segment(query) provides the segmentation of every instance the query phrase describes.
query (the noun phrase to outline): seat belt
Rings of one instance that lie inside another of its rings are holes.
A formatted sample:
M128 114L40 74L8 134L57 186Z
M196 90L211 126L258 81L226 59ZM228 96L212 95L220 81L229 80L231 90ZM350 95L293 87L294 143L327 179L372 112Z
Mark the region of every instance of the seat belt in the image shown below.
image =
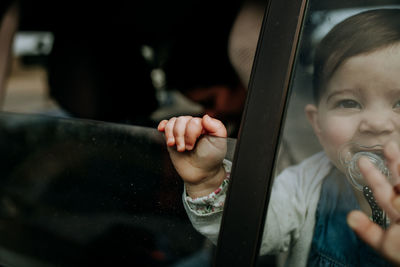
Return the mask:
M12 57L12 46L14 35L18 28L19 16L19 6L17 1L13 1L5 12L0 25L0 109L3 104L5 96L6 85L10 70L10 65Z

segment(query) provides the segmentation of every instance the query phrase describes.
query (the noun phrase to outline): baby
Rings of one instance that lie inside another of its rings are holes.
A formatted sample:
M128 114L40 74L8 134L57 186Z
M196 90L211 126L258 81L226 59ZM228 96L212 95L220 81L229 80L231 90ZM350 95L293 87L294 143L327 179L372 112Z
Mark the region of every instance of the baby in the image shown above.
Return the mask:
M350 211L360 209L383 228L400 221L400 211L394 207L391 200L396 193L389 185L390 190L381 191L378 186L389 186L385 179L391 178L392 183L398 183L400 154L398 146L400 142L400 9L381 9L360 13L345 20L334 27L317 47L314 64L313 88L315 103L306 105L305 114L324 150L294 166L287 168L274 180L260 252L271 254L288 251L287 266L386 266L388 263L357 237L345 221ZM158 130L164 132L173 164L185 183L184 204L193 226L212 241L216 243L230 171L229 162L224 160L225 146L208 138L199 138L206 134L226 138L226 129L221 122L206 115L202 118L184 116L160 122ZM365 218L356 214L348 218L350 225L355 226L355 219ZM371 188L380 192L372 195ZM375 204L376 197L380 207Z

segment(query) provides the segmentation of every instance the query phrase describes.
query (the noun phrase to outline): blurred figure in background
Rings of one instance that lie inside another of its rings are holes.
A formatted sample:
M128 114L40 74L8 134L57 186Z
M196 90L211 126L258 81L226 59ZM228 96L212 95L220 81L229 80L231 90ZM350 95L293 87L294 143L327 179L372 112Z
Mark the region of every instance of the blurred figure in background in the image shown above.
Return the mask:
M153 0L140 3L129 1L118 1L93 4L87 1L64 1L55 3L48 0L37 1L21 1L21 30L42 30L51 31L55 36L53 49L46 64L48 69L50 93L63 109L72 116L76 117L149 126L155 126L149 115L160 106L150 74L154 68L162 68L166 74L167 88L192 93L186 94L204 105L207 101L198 98L194 92L198 90L207 95L219 96L231 91L235 93L243 88L229 60L227 52L228 39L232 24L241 5L241 0L229 1L173 1L166 2ZM143 57L142 48L147 45L153 49L154 55L151 62ZM225 108L219 108L221 101L217 100L213 104L221 115L230 111ZM239 97L235 97L229 100L231 104ZM240 113L243 105L239 104ZM243 91L237 94L243 96Z

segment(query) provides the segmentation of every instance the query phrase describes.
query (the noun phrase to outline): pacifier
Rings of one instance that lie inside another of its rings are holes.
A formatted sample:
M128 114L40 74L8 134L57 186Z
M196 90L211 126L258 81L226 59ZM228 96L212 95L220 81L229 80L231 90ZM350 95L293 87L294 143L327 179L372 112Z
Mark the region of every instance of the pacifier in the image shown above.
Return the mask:
M362 191L367 184L358 166L358 160L362 157L368 158L383 175L390 181L391 179L391 175L390 171L386 165L386 161L383 155L383 149L382 145L369 146L365 146L357 143L351 143L339 152L339 157L340 163L345 171L346 175L351 183L357 190Z

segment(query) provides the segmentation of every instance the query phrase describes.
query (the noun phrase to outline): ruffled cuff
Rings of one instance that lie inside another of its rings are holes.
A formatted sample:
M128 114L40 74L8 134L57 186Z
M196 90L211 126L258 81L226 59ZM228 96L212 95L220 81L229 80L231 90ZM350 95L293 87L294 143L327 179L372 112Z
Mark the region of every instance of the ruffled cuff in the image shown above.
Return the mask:
M231 162L224 160L223 164L226 172L226 176L219 188L210 194L209 195L193 199L186 194L186 189L184 192L184 199L188 206L190 210L196 214L201 216L208 215L214 213L221 212L224 205L230 177L231 166Z

